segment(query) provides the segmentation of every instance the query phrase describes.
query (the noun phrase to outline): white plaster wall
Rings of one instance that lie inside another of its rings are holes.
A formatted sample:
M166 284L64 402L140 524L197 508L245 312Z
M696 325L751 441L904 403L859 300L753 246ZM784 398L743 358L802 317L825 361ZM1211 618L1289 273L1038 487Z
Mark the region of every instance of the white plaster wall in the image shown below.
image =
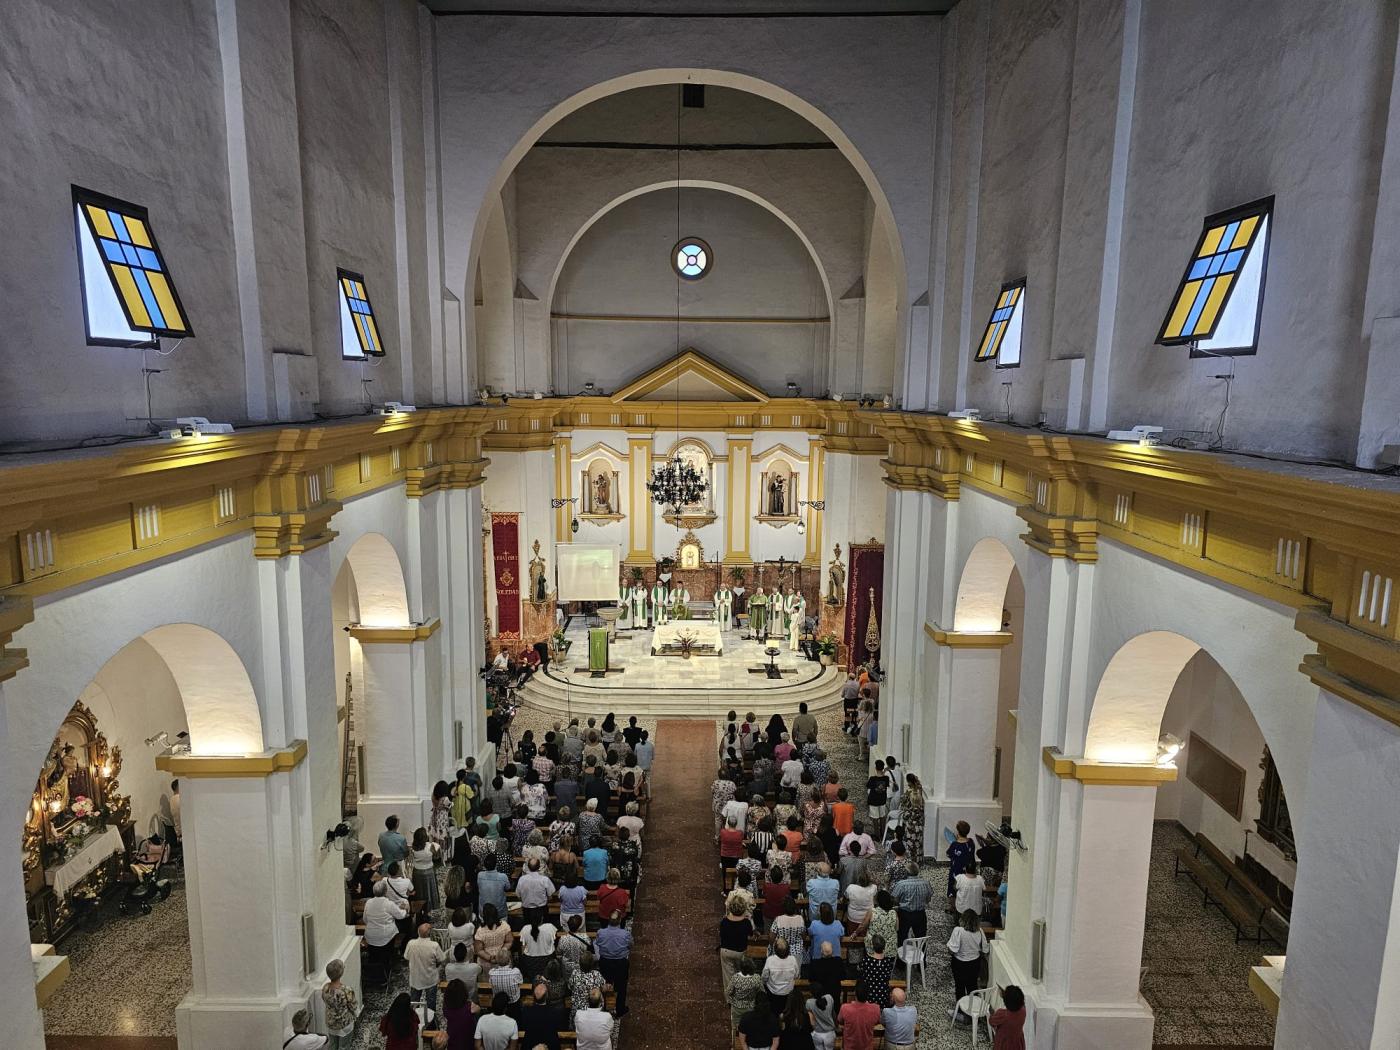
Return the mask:
M130 797L132 817L138 839L147 832L159 809L160 797L169 794L170 776L155 769L154 754L143 741L164 730L173 741L177 733L188 729L183 701L176 683L162 659L145 640L137 638L115 654L77 698L90 708L109 744L121 747L123 762L118 791Z
M768 392L780 394L791 380L809 392L823 383L827 323L775 324L762 318L827 318L828 306L822 280L805 245L776 216L744 198L715 190L681 189L650 193L619 205L590 227L569 254L556 288L552 309L561 314L644 316L658 318L655 322L562 320L554 323L561 388L572 391L590 380L610 391L674 355L678 346L694 348ZM669 257L679 236L699 236L711 245L714 257L710 273L696 282L678 280ZM675 323L678 309L681 317L744 318L756 323Z
M1197 0L1167 6L1110 0L1052 0L1028 14L1005 0L957 6L943 24L953 68L941 115L947 120L945 230L940 231L941 314L940 407L971 404L999 417L1010 378L1013 417L1032 424L1044 407L1057 425L1065 420L1064 392L1043 393L1048 358L1084 356L1082 414L1067 424L1122 427L1148 421L1179 430L1211 430L1223 406L1225 361L1188 359L1185 348L1161 348L1152 343L1205 215L1270 194L1277 195L1258 355L1238 358L1224 440L1229 446L1351 459L1363 390L1351 380L1364 365L1361 312L1396 31L1394 6L1372 0L1322 9L1304 0L1223 5ZM969 361L1001 281L1028 276L1022 367L1012 373ZM1121 245L1111 204L1122 193ZM1298 402L1285 417L1274 411L1280 397Z
M490 193L495 192L535 138L564 114L555 107L571 109L607 92L601 83L624 89L677 81L678 56L706 82L757 90L795 106L858 163L868 166L899 234L900 308L923 293L927 262L932 115L926 85L940 30L937 18L844 19L840 18L766 20L529 18L502 16L439 20L437 27L444 211L445 285L464 289L478 235L478 217Z
M1274 756L1288 795L1295 824L1302 822L1306 802L1308 757L1317 689L1296 670L1311 644L1293 628L1293 611L1191 573L1100 538L1095 580L1090 642L1087 659L1087 690L1092 699L1111 657L1129 640L1148 631L1172 631L1203 646L1244 698ZM1065 753L1082 754L1084 727L1071 724L1066 731Z

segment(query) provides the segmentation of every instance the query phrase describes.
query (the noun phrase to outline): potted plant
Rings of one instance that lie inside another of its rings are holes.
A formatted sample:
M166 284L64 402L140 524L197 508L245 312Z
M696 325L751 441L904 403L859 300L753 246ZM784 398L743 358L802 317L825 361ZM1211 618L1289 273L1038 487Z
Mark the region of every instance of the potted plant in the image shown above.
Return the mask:
M572 643L565 635L562 630L556 630L551 638L551 643L554 653L554 658L560 658L566 655Z
M642 567L633 565L630 570L630 576L634 583L642 583L644 576L644 572Z
M834 664L839 648L838 642L834 634L827 634L818 641L817 646L821 666L830 666Z
M682 633L677 637L676 642L680 655L687 660L692 657L696 643L696 639L688 633Z

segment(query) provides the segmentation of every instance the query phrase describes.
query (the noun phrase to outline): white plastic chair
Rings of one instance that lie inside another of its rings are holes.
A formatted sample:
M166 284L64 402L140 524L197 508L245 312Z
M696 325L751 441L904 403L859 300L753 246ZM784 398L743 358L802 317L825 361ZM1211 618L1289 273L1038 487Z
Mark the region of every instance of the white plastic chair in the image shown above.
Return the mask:
M926 952L927 936L917 937L910 936L904 941L898 952L898 959L906 966L906 982L912 982L912 968L917 965L921 971L921 983L923 988L927 988L926 961Z
M986 1023L995 1008L994 1002L997 992L995 987L975 990L958 1001L956 1009L971 1019L971 1042L974 1047L978 1045L978 1036L979 1022ZM988 1026L988 1042L993 1038Z

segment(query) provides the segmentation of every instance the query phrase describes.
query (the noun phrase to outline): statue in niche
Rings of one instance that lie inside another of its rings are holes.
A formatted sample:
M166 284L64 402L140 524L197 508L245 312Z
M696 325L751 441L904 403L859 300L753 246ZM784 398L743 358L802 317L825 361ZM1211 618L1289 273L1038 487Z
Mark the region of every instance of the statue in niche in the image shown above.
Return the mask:
M532 549L535 555L528 564L530 587L530 600L537 602L544 602L547 597L547 586L546 563L540 554L540 542L535 539Z
M828 570L829 587L828 591L827 602L830 606L838 607L844 604L845 598L845 590L846 570L841 561L841 546L838 542L834 549L834 559Z
M600 472L593 477L594 492L593 511L598 514L609 514L613 512L611 502L611 480L606 472Z
M786 516L785 479L780 475L775 475L769 482L769 508L768 512L770 516Z

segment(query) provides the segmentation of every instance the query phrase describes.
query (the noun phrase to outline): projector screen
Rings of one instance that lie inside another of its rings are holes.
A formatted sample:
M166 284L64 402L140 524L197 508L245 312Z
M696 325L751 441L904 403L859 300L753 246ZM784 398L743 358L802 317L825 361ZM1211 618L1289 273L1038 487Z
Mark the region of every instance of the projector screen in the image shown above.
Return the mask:
M612 545L588 545L575 543L561 544L555 546L557 573L557 596L560 601L592 601L616 603L619 599L619 550Z

